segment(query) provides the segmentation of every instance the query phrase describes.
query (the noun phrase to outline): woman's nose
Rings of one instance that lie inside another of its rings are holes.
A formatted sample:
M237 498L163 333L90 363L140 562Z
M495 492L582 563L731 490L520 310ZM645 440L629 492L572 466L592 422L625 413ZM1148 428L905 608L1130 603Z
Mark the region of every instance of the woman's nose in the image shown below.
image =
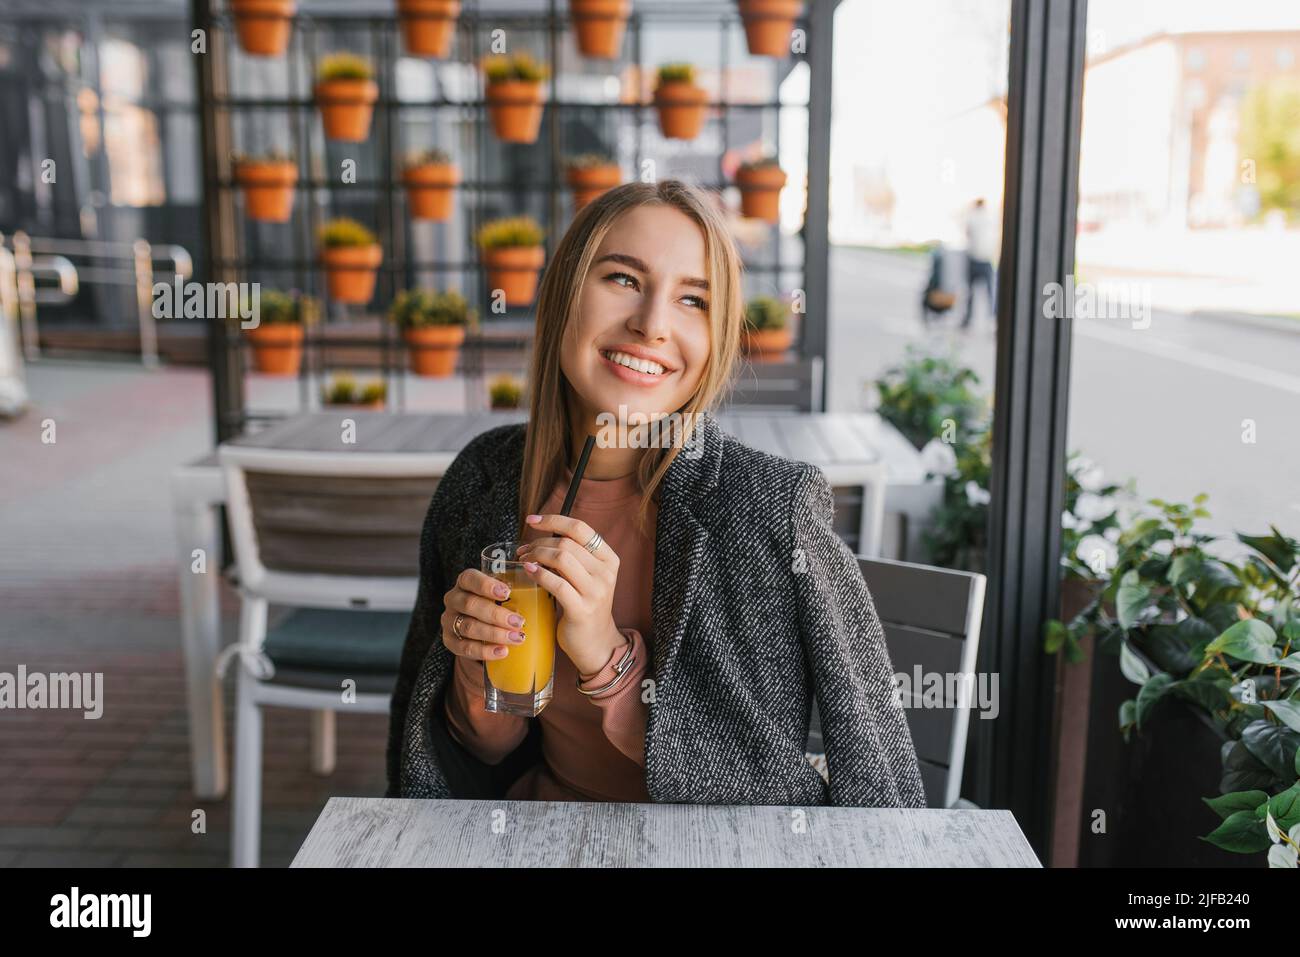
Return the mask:
M671 305L666 295L653 294L644 298L640 309L633 319L632 327L644 337L651 340L666 339L671 325Z

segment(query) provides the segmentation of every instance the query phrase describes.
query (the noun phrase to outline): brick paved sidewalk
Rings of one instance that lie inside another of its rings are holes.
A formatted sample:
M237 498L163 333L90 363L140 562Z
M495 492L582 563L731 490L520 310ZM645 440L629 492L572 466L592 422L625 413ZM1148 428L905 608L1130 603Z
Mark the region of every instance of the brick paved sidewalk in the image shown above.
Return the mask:
M184 677L180 647L168 473L172 466L206 453L210 447L206 374L199 370L143 371L127 367L42 363L28 370L34 408L16 422L0 423L0 672L103 672L104 710L97 721L70 710L0 711L0 866L225 866L229 860L229 800L198 801L190 789ZM330 795L382 795L387 717L374 715L339 715L337 770L329 777L310 771L308 712L273 708L265 711L262 865L287 866ZM236 598L223 595L223 621L233 639ZM233 675L227 676L227 742L233 741ZM40 435L48 418L56 424L56 442L43 445ZM196 809L206 816L206 833L192 833Z

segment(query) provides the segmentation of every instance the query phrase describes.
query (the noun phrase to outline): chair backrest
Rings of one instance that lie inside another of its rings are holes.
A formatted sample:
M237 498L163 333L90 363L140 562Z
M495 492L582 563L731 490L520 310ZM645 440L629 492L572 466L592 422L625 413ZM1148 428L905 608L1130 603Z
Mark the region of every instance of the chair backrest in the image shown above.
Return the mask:
M875 558L881 555L884 525L884 507L887 484L887 469L882 461L872 466L864 466L862 481L851 484L836 484L832 486L835 508L832 527L857 556Z
M446 456L405 453L315 452L224 446L219 451L227 488L227 506L241 587L272 602L311 607L410 611L417 590L419 541L430 500L445 469Z
M763 362L744 362L736 378L734 386L726 398L726 407L730 409L759 408L770 411L820 412L823 363L821 356L787 361Z
M980 574L890 560L859 557L859 565L885 632L890 659L904 699L909 724L929 807L950 808L959 798L972 705L978 703L980 690L975 673L986 578ZM943 682L930 688L943 688L941 701L926 701L925 692L929 681ZM809 751L823 751L819 720L814 720L815 737L810 736ZM963 680L973 682L966 693L952 690Z

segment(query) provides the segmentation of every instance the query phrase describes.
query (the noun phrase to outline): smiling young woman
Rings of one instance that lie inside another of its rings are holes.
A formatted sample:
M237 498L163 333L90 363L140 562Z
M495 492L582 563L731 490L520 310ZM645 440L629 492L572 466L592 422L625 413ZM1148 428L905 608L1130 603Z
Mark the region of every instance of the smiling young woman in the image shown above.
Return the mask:
M924 807L925 797L905 713L896 706L885 636L855 558L832 529L832 492L819 469L752 450L721 430L712 415L738 370L743 308L740 258L717 207L707 193L676 180L617 186L581 210L550 260L538 300L528 423L491 428L464 447L436 489L422 533L420 586L393 698L388 756L389 796ZM507 540L523 541L529 576L555 598L559 613L553 699L535 719L484 710L483 662L505 658L528 629L500 605L497 581L479 571L480 549ZM685 424L670 443L597 443L569 517L557 514L584 441L611 419L645 421L664 415ZM829 781L809 762L805 753L814 698L821 718Z

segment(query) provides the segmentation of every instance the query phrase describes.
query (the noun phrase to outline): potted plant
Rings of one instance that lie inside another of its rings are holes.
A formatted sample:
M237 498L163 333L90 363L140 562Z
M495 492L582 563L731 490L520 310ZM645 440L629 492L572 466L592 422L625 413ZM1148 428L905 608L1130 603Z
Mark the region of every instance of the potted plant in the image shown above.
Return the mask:
M518 409L523 393L523 382L508 374L504 374L492 380L489 386L490 408L495 410Z
M631 3L627 0L570 0L570 11L577 33L578 48L585 57L611 59L617 58L622 47L626 24L631 11Z
M538 273L544 262L544 231L532 217L522 216L491 221L484 224L478 232L477 241L482 253L489 290L502 290L506 305L526 305L532 302L537 287Z
M618 164L603 154L597 153L584 153L569 158L565 164L566 181L573 192L574 209L575 213L607 191L622 182L622 171Z
M236 155L232 161L234 179L242 188L245 201L245 212L249 219L257 221L283 223L290 219L299 169L293 158L286 153L272 151L258 155Z
M420 151L409 157L403 172L403 181L407 190L408 204L412 217L419 220L446 221L451 218L455 189L460 180L459 170L446 151L436 148L428 148Z
M792 347L793 331L790 325L790 310L788 305L771 296L758 296L746 302L743 341L744 351L752 357L769 357L787 352Z
M736 172L736 183L741 190L742 217L761 219L772 224L779 222L779 202L780 192L787 182L787 175L780 167L776 157L764 157L759 159L742 163Z
M405 49L408 54L421 57L444 58L448 54L456 20L460 12L460 0L398 0L398 10Z
M523 51L512 55L495 55L484 58L483 67L487 83L486 98L494 132L504 142L531 143L537 140L543 109L544 93L542 82L549 74L548 68Z
M267 289L259 294L258 324L246 331L252 350L254 368L257 372L270 375L291 376L297 375L301 365L304 327L316 322L319 314L317 301L309 297Z
M366 304L373 298L376 281L376 272L382 260L382 249L373 233L354 219L338 218L326 223L320 234L321 258L325 268L330 299L343 303Z
M320 108L326 137L331 140L358 142L368 139L374 104L378 98L378 87L373 78L373 69L368 59L354 54L342 52L328 55L322 58L315 88L315 98Z
M321 395L322 404L335 409L382 410L386 399L386 384L380 379L371 380L363 385L358 384L353 376L346 374L339 374L328 384L322 388Z
M677 62L662 65L658 71L654 99L661 130L665 137L688 140L696 138L702 128L708 96L707 91L695 83L695 68L691 63Z
M296 0L231 0L230 5L240 46L246 53L262 56L281 56L287 48L291 33L292 19L296 12Z
M1158 513L1135 520L1118 538L1114 563L1094 600L1070 622L1049 621L1046 632L1076 641L1090 638L1119 656L1119 671L1138 688L1135 696L1121 705L1118 722L1125 739L1152 723L1160 706L1190 708L1222 739L1218 750L1221 766L1220 795L1203 800L1223 821L1202 839L1232 853L1267 853L1270 864L1294 867L1294 829L1300 822L1300 704L1295 699L1300 679L1300 543L1271 527L1269 535L1237 535L1233 545L1241 557L1226 558L1228 542L1196 529L1196 519L1209 518L1202 493L1190 505L1150 499Z
M466 327L474 322L475 317L461 294L455 291L435 292L427 290L406 290L396 297L389 310L389 318L401 329L410 353L412 370L422 376L446 377L453 373L461 345L465 337Z
M794 20L800 15L801 0L738 0L739 11L743 20L749 52L757 56L785 56L789 51Z

